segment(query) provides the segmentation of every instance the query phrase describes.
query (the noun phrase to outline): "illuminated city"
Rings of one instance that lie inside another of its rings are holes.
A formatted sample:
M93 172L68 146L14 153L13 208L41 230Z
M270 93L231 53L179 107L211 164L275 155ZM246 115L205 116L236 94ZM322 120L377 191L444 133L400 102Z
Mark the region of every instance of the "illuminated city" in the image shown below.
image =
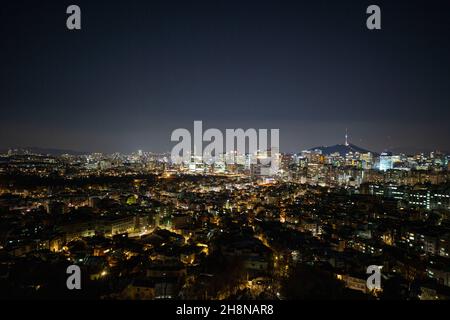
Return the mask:
M309 295L324 286L334 288L321 291L318 297L333 299L343 295L357 300L391 296L397 299L448 299L450 239L450 156L440 153L410 155L367 152L348 142L347 136L344 144L307 150L294 154L277 154L280 164L279 171L270 176L260 176L257 165L247 165L246 159L253 155L225 154L223 158L233 156L239 159L231 166L222 161L209 166L193 156L190 163L172 164L169 155L138 151L132 154L44 155L27 150L9 150L0 157L0 207L2 219L1 257L1 281L18 296L33 297L65 293L64 282L58 284L52 274L70 264L79 264L87 277L84 295L105 299L302 299ZM367 290L365 268L369 265L382 265L385 290ZM300 287L292 286L300 280Z
M0 14L1 45L0 56L0 301L94 301L100 313L120 307L126 314L118 318L176 315L178 319L237 316L287 319L288 310L297 316L309 314L301 308L311 306L314 315L338 309L315 307L309 301L329 302L349 314L363 300L377 305L357 314L359 320L386 301L450 300L450 2L446 0L347 1L265 0L75 0L71 1L21 0L2 3ZM58 313L50 305L43 311L86 317L89 309L73 305ZM140 314L131 305L145 308ZM344 300L353 306L340 305Z

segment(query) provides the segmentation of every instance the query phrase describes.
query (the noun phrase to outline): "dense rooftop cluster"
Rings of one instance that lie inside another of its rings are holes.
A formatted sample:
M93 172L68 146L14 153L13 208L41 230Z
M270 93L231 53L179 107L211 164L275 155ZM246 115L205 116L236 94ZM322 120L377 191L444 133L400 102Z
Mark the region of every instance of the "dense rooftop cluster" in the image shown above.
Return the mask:
M208 169L193 172L182 166L172 165L165 155L138 153L131 155L52 156L11 152L0 157L0 293L2 297L126 299L289 299L313 298L398 299L448 299L450 295L450 195L448 157L444 155L412 156L374 155L375 161L360 154L324 155L316 151L308 151L298 155L280 155L281 171L269 178L256 175L252 169L234 165L220 172ZM83 289L70 291L66 286L66 267L75 264L82 268ZM366 268L371 265L382 266L382 290L368 290ZM391 161L386 171L376 167L377 161Z

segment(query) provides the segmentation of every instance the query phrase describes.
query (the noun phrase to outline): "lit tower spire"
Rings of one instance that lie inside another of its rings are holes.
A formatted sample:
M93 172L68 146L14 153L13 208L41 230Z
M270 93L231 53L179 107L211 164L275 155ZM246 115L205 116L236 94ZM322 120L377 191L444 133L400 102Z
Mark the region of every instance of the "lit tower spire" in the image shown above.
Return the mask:
M345 146L349 146L348 139L348 131L346 127L345 140Z

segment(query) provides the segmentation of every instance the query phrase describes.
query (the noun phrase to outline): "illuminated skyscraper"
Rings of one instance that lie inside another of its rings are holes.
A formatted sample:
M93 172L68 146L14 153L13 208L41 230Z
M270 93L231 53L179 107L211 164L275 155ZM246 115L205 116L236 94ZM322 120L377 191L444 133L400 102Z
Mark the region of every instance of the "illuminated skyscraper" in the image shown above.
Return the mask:
M392 155L391 153L384 152L380 155L379 166L379 170L381 171L385 171L389 170L393 168L393 164Z

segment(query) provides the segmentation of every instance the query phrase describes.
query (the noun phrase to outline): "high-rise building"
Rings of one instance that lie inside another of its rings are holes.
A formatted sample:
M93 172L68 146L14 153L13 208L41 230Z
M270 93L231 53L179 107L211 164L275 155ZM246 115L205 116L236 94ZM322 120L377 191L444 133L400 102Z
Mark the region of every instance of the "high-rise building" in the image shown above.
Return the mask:
M384 152L380 155L379 164L379 170L382 171L386 171L392 169L393 169L393 163L392 154L388 152Z

